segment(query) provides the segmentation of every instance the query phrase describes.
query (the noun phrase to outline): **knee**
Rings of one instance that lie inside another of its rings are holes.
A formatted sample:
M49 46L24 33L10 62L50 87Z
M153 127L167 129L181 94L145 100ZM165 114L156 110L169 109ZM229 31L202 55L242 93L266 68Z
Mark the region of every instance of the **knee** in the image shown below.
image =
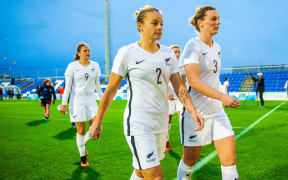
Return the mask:
M221 164L224 166L231 166L236 165L237 162L237 158L235 157L229 157L231 158L223 159L221 162Z
M77 133L80 135L85 135L85 125L81 123L77 123L76 125L77 129Z
M152 179L154 180L163 180L163 175L161 174L162 175L157 175L157 176Z
M193 159L189 158L191 159L183 159L183 161L186 165L191 167L195 165L197 161L197 159Z

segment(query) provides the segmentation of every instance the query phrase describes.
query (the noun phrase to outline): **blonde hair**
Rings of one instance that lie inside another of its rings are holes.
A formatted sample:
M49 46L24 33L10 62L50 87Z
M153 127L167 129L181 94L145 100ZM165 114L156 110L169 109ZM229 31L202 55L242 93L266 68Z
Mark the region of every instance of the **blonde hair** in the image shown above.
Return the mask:
M80 58L78 54L78 52L80 52L82 47L86 46L89 47L89 45L83 42L82 42L78 44L76 52L74 57L74 61L80 60Z
M191 25L195 27L198 32L200 32L200 29L198 23L199 18L200 20L204 20L205 16L206 16L206 12L210 10L215 10L217 9L211 6L201 6L197 7L197 8L193 17L189 18L189 21Z
M155 11L160 13L161 12L157 9L149 5L148 5L144 6L145 7L139 9L139 11L136 11L135 14L136 22L144 23L144 19L147 12L150 12ZM138 31L140 32L139 28Z
M171 49L175 48L179 48L180 50L180 46L178 45L171 45L170 47Z

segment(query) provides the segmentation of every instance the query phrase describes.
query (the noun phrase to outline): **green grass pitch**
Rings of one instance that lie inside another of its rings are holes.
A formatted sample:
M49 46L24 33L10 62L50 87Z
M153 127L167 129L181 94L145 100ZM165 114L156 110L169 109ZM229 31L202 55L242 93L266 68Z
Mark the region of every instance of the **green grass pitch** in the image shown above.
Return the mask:
M59 113L56 108L57 105L52 105L50 120L48 121L43 120L43 111L39 101L15 100L10 101L0 101L0 179L83 179L118 180L128 180L133 170L132 165L132 155L124 137L123 130L123 112L127 101L114 101L105 118L103 124L103 132L100 141L91 141L87 142L88 158L91 167L86 168L82 168L78 165L80 159L75 140L76 131L72 128L68 115L64 116ZM249 179L262 180L281 180L288 179L288 103L285 103L264 119L248 132L237 140L237 168L241 179L245 180ZM256 102L243 102L239 108L233 109L224 109L228 115L236 135L281 103L281 101L265 101L265 108L260 108L256 106ZM182 150L180 142L178 119L176 113L173 118L170 136L170 143L173 151L167 152L165 158L161 163L161 167L164 175L164 179L170 180L175 178L177 173L178 164L182 154ZM221 171L218 157L215 157L193 175L193 179L202 180L206 179L208 180L221 179ZM202 148L200 160L215 150L211 144ZM56 104L60 104L59 100Z

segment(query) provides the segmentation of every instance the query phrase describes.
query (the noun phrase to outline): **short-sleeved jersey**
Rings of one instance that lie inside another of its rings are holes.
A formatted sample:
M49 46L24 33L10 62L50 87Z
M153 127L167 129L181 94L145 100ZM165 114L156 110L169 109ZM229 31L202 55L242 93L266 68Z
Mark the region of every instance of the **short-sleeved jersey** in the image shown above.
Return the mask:
M179 67L179 72L181 79L183 74L184 76L185 74L185 70L183 66L181 67Z
M226 94L228 94L228 92L229 82L227 81L225 81L223 85L225 95Z
M100 68L98 63L90 60L90 64L88 66L84 66L79 63L79 61L75 61L69 64L65 72L65 76L69 76L72 77L72 90L71 88L69 103L72 104L75 102L80 105L83 104L95 103L97 99L95 92L96 84L96 80L100 78L101 74Z
M170 48L162 45L159 46L159 50L155 53L151 53L141 48L137 42L121 48L118 52L114 60L112 72L126 78L128 85L128 91L127 95L128 99L127 105L124 114L124 132L126 136L138 135L159 134L167 131L168 127L168 85L171 75L178 72L178 66L175 54Z
M185 46L183 53L180 60L180 66L184 66L188 64L199 64L199 79L201 80L211 87L217 90L220 90L220 84L221 84L219 79L221 66L220 53L220 46L214 41L212 47L207 46L199 37L195 37L188 41ZM201 94L197 91L190 87L189 88L189 93L192 101L198 112L205 117L212 115L222 109L222 103L218 100L205 96Z

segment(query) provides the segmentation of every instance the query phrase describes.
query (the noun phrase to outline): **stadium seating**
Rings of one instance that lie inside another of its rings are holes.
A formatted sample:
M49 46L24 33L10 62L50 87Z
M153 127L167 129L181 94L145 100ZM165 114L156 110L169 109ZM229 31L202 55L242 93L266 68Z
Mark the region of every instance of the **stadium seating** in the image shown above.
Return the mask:
M267 72L262 72L265 84L265 91L268 92L283 92L287 90L283 88L288 78L288 71L271 71ZM222 85L224 82L226 77L230 78L229 79L229 85L230 83L229 90L231 92L238 92L240 88L242 83L245 78L250 76L250 74L254 74L252 75L256 77L258 72L245 72L243 73L224 73L220 75L220 80ZM253 87L252 91L254 92L256 91L256 87Z
M287 90L283 88L288 78L288 71L269 71L267 72L262 72L265 80L265 91L268 92L283 92ZM220 76L220 80L221 84L223 84L225 80L226 77L230 78L229 79L229 92L239 92L241 86L246 78L246 79L250 77L250 74L254 74L252 75L256 77L258 72L244 72L242 73L222 73ZM36 88L37 84L39 87L42 85L44 80L39 80L41 81L34 80L34 84L30 86L26 87L22 90L22 94L24 97L30 94L36 94ZM127 93L127 89L128 87L127 80L123 79L119 87L119 89L117 95L123 94ZM57 92L59 87L64 85L64 80L58 80L52 80L53 85L54 84L56 92ZM108 82L104 82L104 78L102 78L101 81L101 86L103 93L106 89L108 84ZM16 86L17 84L19 88L23 82L17 82L16 80ZM254 92L256 91L256 87L253 87L252 91ZM4 81L2 84L4 85Z

